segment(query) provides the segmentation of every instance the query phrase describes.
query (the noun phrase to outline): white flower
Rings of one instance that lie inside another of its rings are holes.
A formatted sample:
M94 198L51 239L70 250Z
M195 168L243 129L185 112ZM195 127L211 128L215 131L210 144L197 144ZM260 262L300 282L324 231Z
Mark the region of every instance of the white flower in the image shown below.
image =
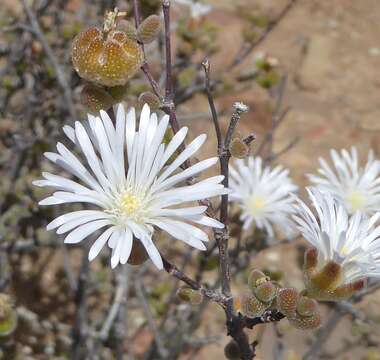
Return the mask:
M230 188L233 192L230 196L231 201L237 202L242 210L241 218L244 222L243 228L248 229L254 222L258 228L267 230L268 235L272 237L274 233L272 227L274 225L287 235L291 235L293 226L289 216L293 211L292 204L294 200L290 195L297 190L297 186L293 184L288 175L289 171L281 166L278 166L272 169L268 166L263 167L263 160L259 157L250 157L246 160L235 160L236 169L230 166Z
M162 141L167 130L169 117L165 115L159 122L155 113L151 114L148 105L143 106L137 132L134 107L126 115L123 106L118 105L115 127L106 112L100 110L100 117L88 116L88 122L84 126L77 121L74 128L65 125L64 132L83 154L87 164L83 163L62 143L57 144L58 153L44 153L48 159L76 177L82 184L61 176L43 172L44 180L35 181L34 185L52 187L57 191L51 196L41 201L39 205L51 205L78 202L94 205L97 209L74 211L58 217L47 226L48 230L56 228L58 234L69 233L65 239L65 243L78 243L99 229L103 229L102 233L93 244L89 252L90 261L95 258L106 243L112 250L111 265L113 269L118 263L125 264L129 258L133 241L141 241L151 259L160 270L163 266L161 256L152 240L154 229L159 228L167 232L172 236L198 249L205 250L204 242L209 240L205 232L187 222L214 227L224 227L221 223L204 215L206 206L197 206L177 207L182 204L223 194L227 191L221 183L223 176L214 176L192 185L174 186L214 165L217 161L216 157L201 161L184 170L179 167L196 152L206 140L206 134L198 136L180 154L174 155L183 142L188 130L185 126L177 132L166 146Z
M206 15L212 10L212 6L210 5L205 4L192 0L176 0L178 3L189 7L190 8L191 16L192 18L196 19Z
M344 282L347 283L368 277L380 277L380 226L376 227L376 223L380 217L380 213L377 213L368 219L362 212L357 211L350 217L343 203L329 194L321 193L316 187L307 189L313 205L316 211L316 217L312 212L302 201L298 199L297 214L293 216L298 228L305 239L318 249L319 257L318 256L319 268L329 261L333 261L342 266L344 275Z
M380 210L380 161L375 159L372 151L369 152L367 163L364 168L359 167L357 150L356 147L351 147L351 153L344 149L339 153L335 150L331 150L330 154L334 165L334 169L332 169L323 158L319 159L321 167L317 170L321 176L313 175L308 175L311 182L319 188L322 192L329 193L341 200L345 204L346 208L351 214L358 210L370 215Z

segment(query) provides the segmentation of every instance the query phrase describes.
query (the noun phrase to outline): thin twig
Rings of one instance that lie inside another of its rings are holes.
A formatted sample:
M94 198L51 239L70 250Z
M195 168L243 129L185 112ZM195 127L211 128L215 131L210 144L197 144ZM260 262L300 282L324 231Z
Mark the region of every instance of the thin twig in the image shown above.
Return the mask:
M165 359L167 355L167 351L162 340L160 332L159 332L151 311L150 307L146 298L144 287L139 276L137 276L134 280L136 292L138 298L144 310L144 313L147 319L149 327L152 332L153 333L158 352L161 358Z
M29 21L33 30L32 34L33 33L38 39L41 43L43 48L55 71L57 80L63 92L63 97L67 106L68 111L73 122L76 118L76 113L74 105L72 99L72 94L70 86L66 79L61 67L56 58L42 31L36 16L28 4L27 0L21 0L24 9L27 15Z
M203 69L204 67L205 77L205 88L208 99L209 105L211 112L216 134L217 140L218 152L221 152L223 144L222 134L221 131L218 119L218 117L214 102L211 91L210 82L210 63L208 59L205 59L202 63Z
M104 342L108 337L110 331L119 312L121 305L125 303L125 295L127 291L129 284L129 270L128 266L123 266L121 270L116 274L116 288L113 302L101 329L99 333L99 338Z
M167 272L167 273L176 278L182 281L190 287L195 290L199 291L206 297L210 300L215 302L219 304L224 307L225 307L229 299L225 296L214 290L206 288L198 283L194 280L189 277L180 270L173 264L163 257L162 258L164 264L164 268Z
M76 310L74 324L72 334L72 352L71 359L75 360L79 360L83 358L82 349L83 345L85 342L85 337L88 331L87 314L87 304L86 300L87 296L88 278L89 269L88 252L86 247L84 246L82 255L81 266L75 299Z
M319 351L322 350L324 344L329 338L331 334L334 330L338 324L341 318L343 317L344 313L339 311L334 310L334 312L325 324L318 334L317 338L308 351L303 357L303 360L313 360Z
M236 66L242 63L251 52L266 39L268 35L272 32L281 21L285 17L295 4L297 0L290 0L285 7L276 18L269 23L267 27L261 35L254 41L248 45L244 43L238 54L232 63L227 67L227 71L231 70Z

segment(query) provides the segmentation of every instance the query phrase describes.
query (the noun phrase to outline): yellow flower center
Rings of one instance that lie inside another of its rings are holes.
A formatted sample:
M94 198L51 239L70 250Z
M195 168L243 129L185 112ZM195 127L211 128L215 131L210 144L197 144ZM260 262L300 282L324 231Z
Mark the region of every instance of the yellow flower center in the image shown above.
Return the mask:
M121 195L121 196L119 200L119 210L122 214L126 215L131 216L135 215L141 208L142 202L141 204L141 199L134 194L130 192L126 192Z
M361 209L365 206L366 202L366 200L365 196L361 193L357 191L353 191L349 193L346 199L351 210L354 212L357 210Z
M257 215L262 211L265 206L266 202L264 198L259 196L253 196L248 202L248 207L252 215Z
M113 214L116 218L118 222L123 223L127 220L130 219L138 223L143 222L146 214L146 208L147 204L145 202L143 197L129 189L121 193L116 200L112 209L106 210L107 213Z

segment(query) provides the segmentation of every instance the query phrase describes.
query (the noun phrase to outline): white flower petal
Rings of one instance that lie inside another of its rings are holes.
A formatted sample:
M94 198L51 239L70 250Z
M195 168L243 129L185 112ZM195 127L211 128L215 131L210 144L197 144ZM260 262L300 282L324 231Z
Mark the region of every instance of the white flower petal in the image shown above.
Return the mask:
M64 241L66 243L73 244L78 243L91 234L97 230L101 228L110 224L110 220L97 220L80 226L71 232L67 235Z

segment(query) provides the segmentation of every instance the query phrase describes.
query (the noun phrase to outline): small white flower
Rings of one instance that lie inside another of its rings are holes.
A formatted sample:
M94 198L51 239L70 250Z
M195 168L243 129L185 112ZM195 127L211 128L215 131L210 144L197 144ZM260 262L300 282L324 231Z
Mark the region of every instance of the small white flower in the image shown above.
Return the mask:
M308 175L311 182L319 188L322 192L329 193L341 200L345 205L349 213L353 213L358 210L370 215L380 210L380 161L375 159L372 151L369 152L367 163L364 168L359 167L357 148L352 146L350 154L346 149L341 150L340 154L335 150L331 150L330 152L334 167L333 170L322 157L319 160L321 167L317 170L321 176L313 175Z
M176 0L178 3L189 7L190 9L190 13L192 18L196 19L206 15L212 10L212 6L197 1L191 0Z
M292 204L294 200L290 195L297 190L297 186L293 184L288 175L289 171L281 166L278 166L272 169L268 166L263 167L263 160L259 157L249 157L247 161L241 160L235 160L236 169L230 166L230 187L233 192L230 196L231 200L238 203L242 211L241 219L244 221L243 229L247 229L254 223L259 229L265 229L272 238L274 234L272 225L274 225L288 236L292 234L292 222L289 216L293 211Z
M353 281L369 277L380 277L380 226L376 227L376 223L380 217L380 213L377 213L368 219L362 212L357 211L350 217L343 203L329 194L322 193L316 188L308 188L308 192L317 216L315 216L312 212L301 200L297 199L297 215L293 216L298 228L305 239L318 249L319 257L318 255L319 268L329 261L333 261L342 266L344 275L343 283L349 283Z
M125 264L130 256L133 241L141 241L151 259L160 270L163 266L161 256L152 240L154 229L159 228L167 232L172 236L200 250L207 249L203 243L209 239L205 232L187 222L219 228L224 227L221 223L204 215L206 206L177 207L182 204L223 194L227 191L221 183L223 176L215 176L201 181L193 185L177 186L189 178L214 165L217 161L216 157L201 161L184 170L179 167L196 152L206 140L206 135L201 135L196 138L178 155L174 155L183 142L188 130L185 126L177 132L166 146L163 142L170 118L165 115L159 122L155 113L151 114L149 108L146 104L142 110L137 131L135 111L132 107L126 115L123 106L118 105L115 127L106 112L100 110L100 117L88 116L88 122L84 126L77 121L74 128L65 125L64 132L83 154L87 163L83 163L62 143L57 144L58 153L44 153L48 159L76 177L82 184L61 176L43 172L44 180L35 181L34 185L51 187L57 190L52 196L40 201L40 205L51 205L76 202L87 203L99 208L71 212L58 217L47 226L48 230L57 228L57 234L69 233L65 239L65 243L78 243L99 229L103 229L102 233L93 244L89 252L89 261L93 260L107 242L112 251L111 264L113 269L118 263Z

